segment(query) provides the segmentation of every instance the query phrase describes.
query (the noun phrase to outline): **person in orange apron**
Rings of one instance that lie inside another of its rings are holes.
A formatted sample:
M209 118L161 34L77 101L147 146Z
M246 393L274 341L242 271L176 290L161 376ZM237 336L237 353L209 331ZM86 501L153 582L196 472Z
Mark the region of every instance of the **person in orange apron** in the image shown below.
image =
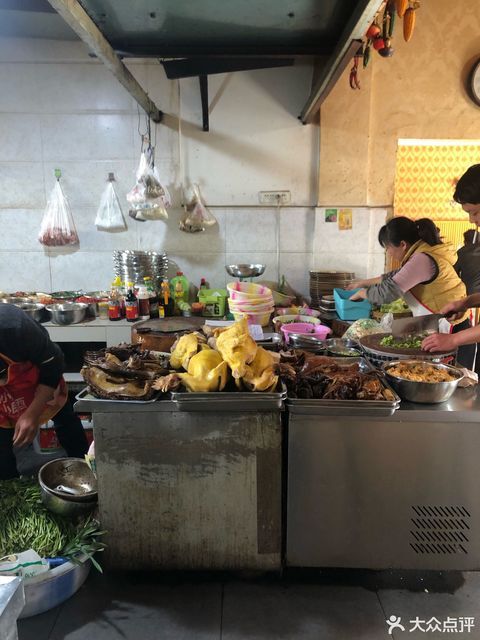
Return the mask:
M62 375L63 369L63 354L58 346L51 342L47 331L20 309L12 305L2 304L0 308L0 479L6 479L18 476L14 448L25 446L33 441L41 424L53 419L59 441L69 456L83 457L88 448L87 442L82 425L68 401L67 387Z

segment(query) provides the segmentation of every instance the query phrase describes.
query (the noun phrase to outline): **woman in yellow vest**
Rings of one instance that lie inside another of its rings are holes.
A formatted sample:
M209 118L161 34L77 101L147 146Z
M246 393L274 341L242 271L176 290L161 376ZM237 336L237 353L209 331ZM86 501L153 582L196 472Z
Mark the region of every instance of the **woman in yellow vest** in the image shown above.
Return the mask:
M377 278L356 282L357 286L366 287L351 296L352 300L368 299L372 304L382 304L403 298L415 316L439 313L451 301L465 296L465 286L454 269L457 256L451 244L442 242L433 221L426 219L415 221L405 217L395 217L382 227L379 233L379 241L391 258L401 264L400 268ZM454 319L440 320L440 331L444 333L455 333L471 326L467 311ZM474 365L476 346L469 346L460 348L457 360L463 365L471 369Z

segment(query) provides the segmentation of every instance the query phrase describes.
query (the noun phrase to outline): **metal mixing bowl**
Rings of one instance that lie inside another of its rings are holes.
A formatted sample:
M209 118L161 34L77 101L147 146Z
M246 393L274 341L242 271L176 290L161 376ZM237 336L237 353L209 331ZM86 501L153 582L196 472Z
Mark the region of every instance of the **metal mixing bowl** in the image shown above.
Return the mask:
M97 482L94 474L86 462L79 458L62 458L50 461L43 465L39 471L38 476L38 480L41 487L54 496L72 502L87 502L96 501L97 497Z
M82 322L86 316L88 305L84 303L65 303L61 304L46 305L46 309L51 313L51 321L56 324L63 325L68 325Z
M324 353L326 349L325 341L313 335L305 334L293 333L289 333L289 342L290 346L296 349L308 351L316 353Z
M34 303L36 299L29 297L21 297L9 296L0 299L0 303L4 303L17 305L29 303Z
M440 403L449 399L456 389L460 381L464 376L460 370L449 365L433 363L428 361L410 360L403 360L399 361L392 361L384 363L382 367L388 382L401 398L408 401L418 403ZM455 380L447 382L415 382L389 374L389 369L400 363L403 365L413 364L412 365L446 370L455 376Z
M86 502L78 502L59 497L46 489L42 484L40 487L42 501L47 509L60 516L71 518L88 515L97 507L97 500Z
M244 278L251 277L256 277L262 275L266 269L266 265L258 264L236 264L232 265L226 265L225 268L228 274L234 277Z
M18 305L21 309L31 317L38 322L46 321L47 317L49 314L46 312L45 305L38 303L24 303Z
M326 348L329 355L336 357L357 357L362 356L362 348L354 341L349 339L337 338L331 338L326 340Z

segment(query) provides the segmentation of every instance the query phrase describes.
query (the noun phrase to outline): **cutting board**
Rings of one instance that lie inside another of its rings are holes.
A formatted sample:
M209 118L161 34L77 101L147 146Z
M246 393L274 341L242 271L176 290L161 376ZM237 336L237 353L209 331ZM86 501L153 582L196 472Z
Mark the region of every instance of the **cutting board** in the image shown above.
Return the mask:
M157 319L152 319L141 322L135 324L134 328L137 332L144 333L151 333L170 334L182 331L182 332L194 331L205 324L205 318L196 316L188 317L179 316Z
M380 333L376 334L372 334L362 337L359 341L360 345L364 348L368 356L368 350L376 354L381 354L393 356L408 356L413 357L418 356L422 356L428 359L433 356L440 358L444 355L449 355L453 352L447 352L447 354L426 352L420 348L398 348L391 346L384 346L380 344L381 340L391 334L385 333Z
M167 317L169 318L153 319L137 323L132 328L132 343L136 343L140 344L143 350L153 350L157 351L168 352L179 335L195 331L205 324L205 318L201 317Z

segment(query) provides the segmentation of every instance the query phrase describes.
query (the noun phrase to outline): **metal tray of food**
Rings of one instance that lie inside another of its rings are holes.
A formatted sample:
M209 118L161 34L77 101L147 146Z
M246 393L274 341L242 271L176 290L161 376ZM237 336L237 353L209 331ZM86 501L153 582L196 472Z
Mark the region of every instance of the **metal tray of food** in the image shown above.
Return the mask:
M149 400L113 400L97 398L89 392L88 388L84 388L75 396L76 402L74 406L75 410L79 412L83 411L90 412L97 410L103 411L117 409L122 410L127 406L134 405L138 405L142 406L146 405L150 405L157 402L161 394L157 393L154 397Z
M284 401L286 398L286 388L282 382L277 391L271 392L253 392L233 391L211 392L200 393L190 392L172 392L171 397L172 401L176 404L179 411L213 411L236 412L266 411L271 410L282 409Z
M290 413L294 414L363 417L387 417L392 415L400 406L401 399L388 383L383 375L377 371L365 357L352 357L348 358L341 357L330 359L341 367L346 368L357 362L362 373L374 372L383 388L388 390L392 395L392 400L362 400L356 399L352 400L287 398L286 405Z

